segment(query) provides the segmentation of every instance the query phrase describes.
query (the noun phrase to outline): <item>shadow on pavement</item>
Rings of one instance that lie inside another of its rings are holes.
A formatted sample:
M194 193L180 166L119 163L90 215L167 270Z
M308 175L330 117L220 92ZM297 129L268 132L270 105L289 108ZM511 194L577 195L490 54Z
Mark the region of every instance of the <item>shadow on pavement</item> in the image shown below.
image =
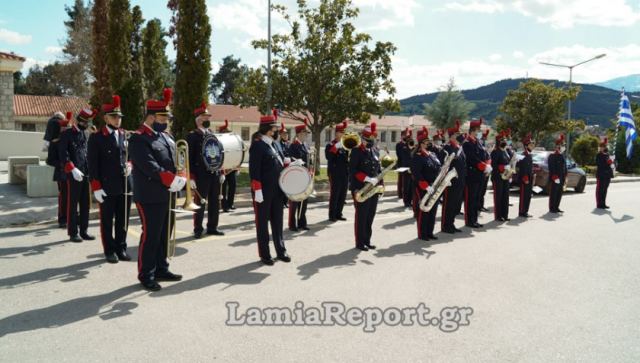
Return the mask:
M78 280L84 278L88 275L91 268L104 263L104 260L92 260L72 265L55 268L49 268L24 274L1 279L0 280L0 289L5 289L14 288L23 285L28 285L57 279L63 282L69 282Z
M328 255L322 256L311 262L298 266L298 273L302 278L302 280L307 280L317 273L322 269L333 268L333 267L338 268L356 265L358 253L362 252L354 248L350 248L338 254Z
M407 218L390 223L383 225L382 228L386 230L397 229L395 228L403 227L409 225L416 224L415 219L412 218L414 217L411 217Z
M0 259L16 258L18 256L12 257L8 256L16 255L29 256L38 255L42 254L47 251L52 247L59 245L62 245L70 241L66 240L51 242L47 243L38 245L26 246L14 247L0 248Z
M610 210L594 208L594 209L591 213L595 215L608 215L615 224L620 223L628 221L634 219L634 217L626 214L619 218L615 218Z
M139 283L125 287L104 294L78 298L47 307L28 311L4 318L0 320L0 337L10 334L46 328L55 328L78 322L95 316L99 316L104 320L115 318L130 314L139 304L132 302L115 303L109 310L101 313L100 309L109 304L136 291L140 291Z
M557 219L563 214L559 213L556 213L548 212L543 215L540 217L544 220L549 221L553 221Z
M444 239L436 241L424 241L416 238L407 242L399 243L383 249L377 249L375 253L375 257L394 257L400 255L408 255L406 254L421 256L425 256L427 259L431 256L437 252L427 250L427 248L436 243L448 243Z
M155 297L180 294L187 291L197 290L219 284L228 284L223 289L236 285L253 285L258 284L264 280L270 274L259 272L254 272L254 270L263 266L262 262L254 262L221 271L212 272L193 278L189 278L180 282L171 285L163 286L163 290L150 294Z

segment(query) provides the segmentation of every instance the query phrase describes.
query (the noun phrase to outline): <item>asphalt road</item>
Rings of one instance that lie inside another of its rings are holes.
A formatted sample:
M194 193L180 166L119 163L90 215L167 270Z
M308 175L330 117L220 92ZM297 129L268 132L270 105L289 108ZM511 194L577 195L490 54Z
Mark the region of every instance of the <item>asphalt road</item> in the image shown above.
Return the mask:
M375 251L357 253L353 246L353 206L346 206L348 222L326 224L326 204L312 205L308 213L312 231L287 236L287 247L294 261L269 267L258 264L252 211L246 208L221 217L221 227L228 235L192 241L190 219L180 220L178 255L171 262L172 271L185 275L183 282L165 283L163 291L148 294L137 285L135 262L112 265L103 262L99 240L77 244L66 242L65 232L48 225L0 229L0 361L236 361L324 362L331 361L439 361L443 362L552 361L640 362L640 267L639 228L640 183L624 183L611 186L609 200L611 212L596 211L593 185L583 194L566 194L561 207L567 212L557 218L546 213L547 198L537 196L532 203L533 219L498 224L490 221L492 213L481 215L486 230L460 233L455 239L441 233L437 244L416 240L416 228L410 213L390 197L380 203L374 226ZM377 325L374 332L365 332L364 326L228 326L227 302L239 303L233 322L249 308L281 307L294 309L297 300L307 307L322 308L322 302L340 302L347 308L367 308L372 314L378 309L417 307L421 303L432 310L430 317L438 318L444 307L466 308L467 325L458 313L447 320L461 323L454 332L443 324L405 325L388 316L387 325ZM133 221L129 237L131 255L136 256L140 223ZM512 194L512 216L517 212L517 196ZM99 233L94 220L91 232Z

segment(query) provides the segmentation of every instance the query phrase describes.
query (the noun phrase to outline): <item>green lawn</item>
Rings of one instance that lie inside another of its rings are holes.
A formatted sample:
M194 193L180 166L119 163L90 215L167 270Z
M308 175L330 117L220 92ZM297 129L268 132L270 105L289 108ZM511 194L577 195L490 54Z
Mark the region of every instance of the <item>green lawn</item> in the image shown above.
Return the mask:
M240 173L237 178L237 188L249 187L250 183L248 171L248 168L242 168ZM324 183L328 183L327 168L320 168L320 175L315 176L315 183L320 184ZM397 183L398 173L394 172L389 172L384 179L386 183Z

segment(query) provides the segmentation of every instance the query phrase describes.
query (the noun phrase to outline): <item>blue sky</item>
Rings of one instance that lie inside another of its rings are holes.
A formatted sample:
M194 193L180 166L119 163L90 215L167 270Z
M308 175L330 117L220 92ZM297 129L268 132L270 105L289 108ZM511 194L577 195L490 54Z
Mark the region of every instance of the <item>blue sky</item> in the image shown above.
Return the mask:
M394 57L394 77L400 98L436 90L452 76L461 88L473 88L504 78L529 77L568 79L568 71L539 65L539 61L572 64L602 53L608 54L605 58L577 68L574 74L574 81L591 83L640 72L640 0L464 0L444 1L428 0L353 0L362 11L357 26L372 34L374 39L394 42L399 49ZM0 51L13 51L28 58L27 67L35 63L45 64L60 57L59 48L64 36L65 4L73 4L72 0L23 0L5 2L0 17ZM266 63L266 53L252 49L248 43L253 39L266 36L266 0L207 0L208 10L213 25L212 46L213 62L218 63L225 55L234 54L252 67ZM132 5L140 5L146 19L159 18L166 27L170 16L165 0L131 0ZM275 16L273 28L275 32L286 30L286 24ZM295 0L274 1L295 10ZM167 53L172 58L174 53L170 44ZM318 0L308 0L312 5Z

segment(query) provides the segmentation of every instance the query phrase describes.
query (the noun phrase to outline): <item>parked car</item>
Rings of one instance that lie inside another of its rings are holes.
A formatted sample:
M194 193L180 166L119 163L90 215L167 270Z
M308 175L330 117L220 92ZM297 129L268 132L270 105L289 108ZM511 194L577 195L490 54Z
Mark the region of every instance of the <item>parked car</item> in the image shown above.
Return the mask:
M532 153L534 177L534 186L540 186L545 194L547 192L549 176L547 160L552 151L546 151L534 150ZM579 193L583 193L586 185L586 172L581 168L577 164L574 160L568 157L566 161L568 171L567 188L572 188ZM517 174L513 175L511 186L518 186L519 184ZM518 152L517 155L518 161L523 158L522 152Z

